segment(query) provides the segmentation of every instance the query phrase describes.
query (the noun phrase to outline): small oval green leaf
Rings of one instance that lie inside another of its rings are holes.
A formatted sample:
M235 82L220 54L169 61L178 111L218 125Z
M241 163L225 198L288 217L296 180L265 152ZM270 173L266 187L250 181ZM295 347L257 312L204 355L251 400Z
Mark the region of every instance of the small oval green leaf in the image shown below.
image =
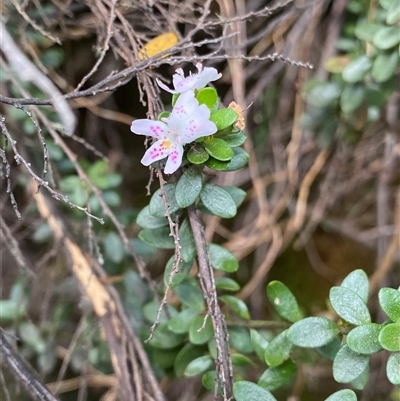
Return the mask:
M265 336L261 333L253 329L250 330L251 341L255 352L259 359L263 362L265 361L264 354L269 342Z
M347 336L347 345L355 352L361 354L365 354L369 355L378 352L382 350L382 346L380 344L378 339L382 326L378 324L373 323L359 326L351 330Z
M218 96L217 91L213 88L208 87L202 89L197 93L196 97L197 101L198 99L199 105L204 104L212 111L218 107Z
M250 353L254 351L250 336L249 330L247 328L239 326L229 326L229 338L231 347L237 351L244 353Z
M329 343L336 337L339 332L339 328L335 323L328 319L320 317L310 317L301 320L293 324L288 330L288 339L295 345L300 347L313 348L320 347Z
M249 158L249 154L246 151L239 147L234 147L236 148L232 148L234 155L232 159L229 163L225 170L226 171L235 171L240 169L246 166L248 162Z
M380 49L386 50L391 48L395 46L400 43L400 31L398 27L392 26L389 27L385 26L379 29L375 34L373 40L373 44Z
M241 205L246 196L246 192L243 190L237 187L233 186L222 186L223 189L230 194L230 195L234 201L237 208Z
M226 170L230 164L230 161L224 161L216 160L215 158L211 157L206 161L206 166L210 168L211 169L218 171L226 171Z
M192 322L190 326L189 333L189 339L191 343L196 345L203 344L207 343L213 336L214 332L210 316L209 318L208 316L205 323L205 316L197 316Z
M157 218L164 218L166 212L164 203L163 198L161 195L161 189L159 189L152 195L149 206L149 210L152 215ZM179 210L179 206L176 201L175 197L176 183L171 183L164 186L165 195L169 206L168 210L169 210L170 214L174 213Z
M400 351L400 323L395 323L389 324L381 329L379 336L379 341L383 348L387 350L392 352L396 352Z
M325 401L357 401L357 397L353 390L347 389L343 389L345 390L340 390L334 393L328 397Z
M231 355L232 365L240 367L241 366L255 365L251 359L244 355L242 354L234 353L232 354Z
M192 377L201 374L210 369L213 365L213 360L209 355L205 355L195 359L188 364L184 372L184 376L188 377Z
M366 95L366 91L364 86L360 84L352 84L354 85L349 85L345 87L341 95L340 100L340 104L341 108L344 113L351 113L358 109L362 104L364 100Z
M165 349L170 349L174 348L183 343L185 336L171 332L168 328L166 323L161 323L156 326L151 339L148 344L154 348Z
M192 262L196 254L196 250L195 243L192 231L190 225L189 221L186 217L179 228L179 234L181 249L181 255L184 262Z
M293 345L291 341L287 338L288 330L284 330L284 331L270 341L265 350L264 355L264 359L267 364L272 367L277 366L281 364L290 357L290 353L293 349Z
M183 304L190 308L196 309L200 311L204 310L205 305L204 298L202 291L198 283L193 279L187 279L179 284L174 290L176 294Z
M279 388L285 384L293 377L296 372L297 368L296 364L292 360L288 360L282 364L278 366L269 368L263 373L258 382L258 386L259 385L267 390L272 391Z
M273 306L280 316L289 321L293 323L297 321L301 318L301 313L298 306L296 299L290 290L284 284L279 281L273 281L268 284L266 289L268 298Z
M217 289L221 290L230 291L234 292L240 290L240 285L234 280L230 278L226 277L219 277L215 278L215 284Z
M216 185L209 184L205 184L200 194L200 198L204 205L210 212L219 217L224 218L231 218L235 216L237 212L236 204L232 198L229 193L222 188Z
M195 203L196 200L199 195L202 188L202 174L198 167L192 166L183 173L178 182L176 186L175 196L177 204L181 208L185 208Z
M236 381L233 386L233 390L234 396L236 401L277 401L275 397L267 390L259 386L254 383L246 381Z
M395 385L400 385L400 352L398 352L390 355L387 362L386 371L387 377L390 382Z
M238 115L233 109L229 108L223 108L225 109L220 109L210 115L210 120L216 124L218 131L223 130L233 125L236 121L238 117Z
M174 362L174 372L177 377L182 377L187 366L190 362L199 357L204 355L206 349L202 346L195 346L189 343L184 346L178 353Z
M161 249L175 249L174 239L170 236L170 232L169 227L162 227L157 229L142 229L138 235L140 239L146 243L154 246Z
M365 22L361 22L356 25L354 32L355 36L359 39L364 41L371 42L373 41L374 36L378 30L382 27L382 25L371 23Z
M247 306L244 301L234 296L230 295L224 295L219 297L219 300L223 301L226 304L233 310L236 315L243 319L250 319L250 314Z
M335 380L340 383L349 383L360 375L365 369L369 362L369 356L356 353L350 349L347 345L344 345L337 354L333 363L333 375Z
M171 281L170 279L170 275L173 268L173 264L175 260L174 254L168 261L166 267L164 271L164 282L165 286L169 286L173 289L178 285L185 280L185 279L189 274L193 263L192 261L188 262L180 262L178 266L178 272L174 274Z
M237 131L239 132L233 132L229 134L223 136L222 138L231 148L240 146L245 142L247 138L246 134L242 131Z
M400 322L400 291L392 288L385 287L380 290L378 294L379 304L380 302L381 307L388 317L394 322Z
M170 319L167 324L168 325L168 329L174 333L179 334L183 334L188 332L191 324L194 319L199 313L198 309L187 308L180 312Z
M372 60L367 56L362 56L348 64L344 69L342 73L342 76L345 81L352 83L362 81L366 74L370 71L372 64Z
M306 92L305 94L307 103L313 106L320 108L328 106L335 104L339 97L341 93L341 89L339 85L335 83L331 83L318 81L313 82L315 83L311 83L309 88L306 88Z
M224 248L218 245L214 244L209 244L209 251L212 267L215 269L224 271L229 273L233 272L237 270L239 266L239 264L237 260L233 254Z
M368 300L369 290L369 283L368 278L365 272L361 268L353 271L345 277L340 286L351 290L357 294L363 301L366 304Z
M366 324L371 322L370 314L368 308L360 296L348 288L335 286L331 288L329 296L330 301L334 309L339 316L347 322L356 325L361 325Z
M387 11L386 22L389 25L393 25L399 22L400 20L400 3L396 2L392 2L392 3L388 9Z
M384 82L388 80L394 76L398 67L399 63L399 55L397 51L393 51L389 54L383 53L379 54L374 61L372 69L372 76L376 82Z
M201 144L196 144L191 146L187 153L187 157L190 162L197 165L205 163L209 158L209 155Z
M351 385L354 389L359 390L363 390L367 384L369 380L370 376L370 370L369 363L365 368L363 372L358 376L350 382Z
M214 369L203 374L202 379L202 383L203 385L208 391L213 392L214 390L215 385L216 381L216 372Z
M222 161L230 161L234 155L232 148L222 139L213 137L214 138L204 140L203 145L207 153L211 156L217 160Z
M167 225L168 225L168 221L165 217L159 218L154 217L150 212L150 208L149 205L145 207L144 207L139 213L136 220L136 223L143 228L153 229L163 227Z

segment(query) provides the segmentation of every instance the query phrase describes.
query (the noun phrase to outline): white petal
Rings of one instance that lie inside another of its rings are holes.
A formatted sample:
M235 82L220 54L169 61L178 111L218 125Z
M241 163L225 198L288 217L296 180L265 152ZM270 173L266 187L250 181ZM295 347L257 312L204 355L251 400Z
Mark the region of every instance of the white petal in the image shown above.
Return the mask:
M165 146L165 142L161 141L156 141L145 153L142 159L141 158L141 163L146 166L148 166L152 163L154 162L162 159L169 155L173 147L169 147Z
M167 174L171 174L173 173L178 169L182 162L183 152L183 147L179 145L178 145L171 151L168 157L166 165L164 171Z
M197 112L190 116L184 123L179 131L182 143L184 144L193 142L197 138L214 134L217 130L216 124L209 120L210 112L208 108L204 104L197 108Z
M145 119L139 119L132 122L131 128L130 128L133 133L140 135L144 135L152 137L159 138L164 137L168 132L168 126L164 122Z
M188 91L181 94L178 99L171 113L169 120L173 125L175 119L181 120L185 119L192 114L197 110L199 104L195 96L193 91Z
M197 79L193 88L194 89L201 89L205 87L208 83L214 81L218 79L223 75L214 68L210 67L205 67L204 70L197 75Z
M162 82L157 78L156 77L156 81L159 86L166 91L172 94L174 94L178 92L176 91L171 89Z

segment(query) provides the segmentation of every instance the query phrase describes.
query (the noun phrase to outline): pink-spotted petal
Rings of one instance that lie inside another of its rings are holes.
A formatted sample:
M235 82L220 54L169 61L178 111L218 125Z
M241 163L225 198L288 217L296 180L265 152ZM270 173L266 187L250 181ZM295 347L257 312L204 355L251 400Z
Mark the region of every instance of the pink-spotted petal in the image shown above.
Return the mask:
M140 135L144 135L152 137L159 139L167 135L168 131L168 126L164 122L145 119L139 119L134 121L133 121L130 129L134 133Z
M199 104L195 96L193 91L188 91L181 94L178 99L170 115L169 120L173 125L175 119L184 120L189 116L197 111Z
M170 153L167 160L164 171L167 174L171 174L175 172L180 166L182 163L183 152L183 148L180 144L174 147L174 148Z
M202 137L214 134L217 130L216 124L209 120L201 118L201 116L194 114L186 121L183 128L180 132L181 139L184 144L190 143L199 138Z
M165 142L161 141L156 141L145 153L142 159L141 158L141 163L146 166L148 166L154 162L158 161L164 158L169 155L172 149L169 147L165 146Z

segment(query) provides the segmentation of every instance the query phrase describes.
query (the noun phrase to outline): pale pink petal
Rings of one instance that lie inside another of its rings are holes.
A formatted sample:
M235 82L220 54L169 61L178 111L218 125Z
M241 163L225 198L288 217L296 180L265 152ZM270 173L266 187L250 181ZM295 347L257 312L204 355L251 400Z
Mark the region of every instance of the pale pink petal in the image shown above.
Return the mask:
M181 94L178 99L173 109L169 118L169 121L173 121L177 118L181 120L186 118L197 110L199 104L195 96L193 91L188 91Z
M133 121L130 129L134 133L140 135L144 135L156 138L161 138L168 134L168 126L164 122L145 119L139 119L134 121Z
M175 172L180 166L182 162L183 152L183 148L180 144L174 147L174 148L170 153L167 160L164 171L167 174L171 174Z
M190 143L199 138L202 137L214 134L217 130L216 124L207 119L202 118L198 114L194 114L186 120L184 125L180 132L181 141L184 144Z
M142 159L141 158L141 163L146 166L148 166L154 162L162 159L169 155L171 151L172 147L170 146L165 146L165 141L156 141L145 153Z

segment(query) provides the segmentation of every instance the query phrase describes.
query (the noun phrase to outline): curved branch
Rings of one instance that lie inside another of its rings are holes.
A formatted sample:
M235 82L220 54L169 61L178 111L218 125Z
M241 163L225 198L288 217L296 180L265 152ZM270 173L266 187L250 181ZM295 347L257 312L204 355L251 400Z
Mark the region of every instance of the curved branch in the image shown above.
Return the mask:
M0 328L0 352L2 364L5 364L10 372L18 383L22 383L25 389L35 401L60 401L59 398L55 397L46 386L36 379L27 365L13 348L4 335Z

